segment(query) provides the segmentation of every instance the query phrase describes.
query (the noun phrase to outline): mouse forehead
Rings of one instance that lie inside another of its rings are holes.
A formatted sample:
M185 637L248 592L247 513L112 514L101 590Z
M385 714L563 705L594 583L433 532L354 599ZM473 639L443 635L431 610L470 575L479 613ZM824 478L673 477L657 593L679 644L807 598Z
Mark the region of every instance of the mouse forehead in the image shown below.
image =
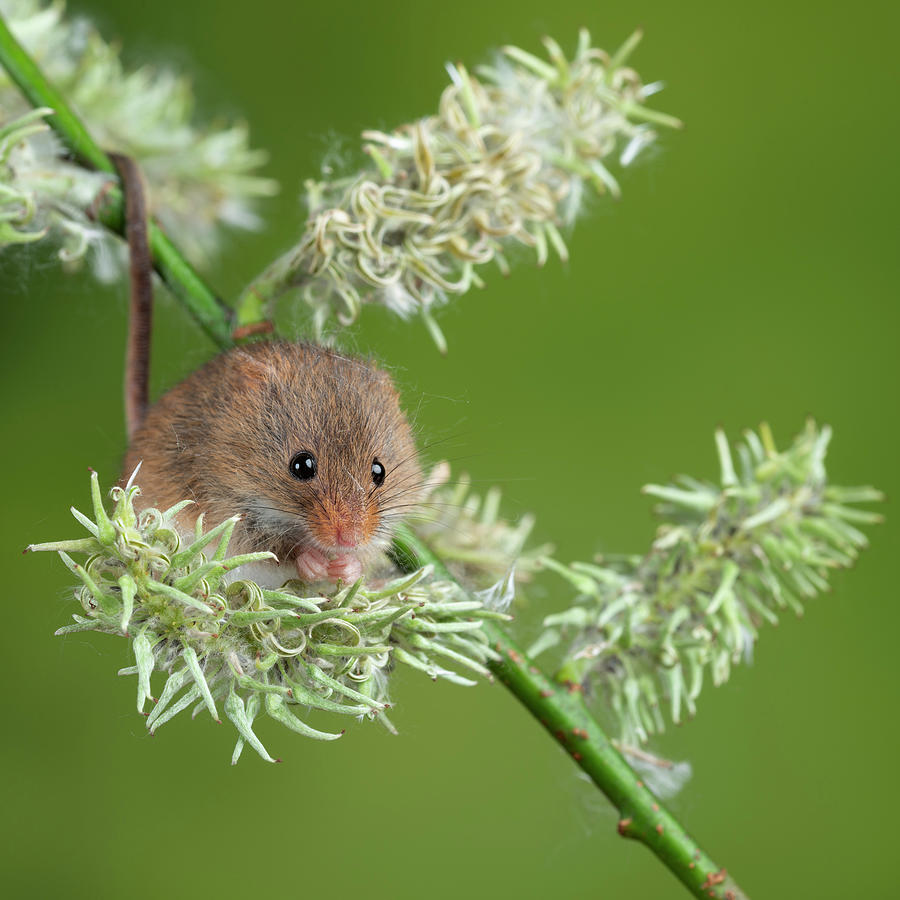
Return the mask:
M400 409L398 395L389 377L384 373L360 361L338 357L299 370L294 377L272 384L273 396L262 412L264 417L276 419L268 431L285 445L286 452L291 453L304 449L315 452L318 456L356 464L371 462L372 454L392 454L400 441L407 440L405 419Z

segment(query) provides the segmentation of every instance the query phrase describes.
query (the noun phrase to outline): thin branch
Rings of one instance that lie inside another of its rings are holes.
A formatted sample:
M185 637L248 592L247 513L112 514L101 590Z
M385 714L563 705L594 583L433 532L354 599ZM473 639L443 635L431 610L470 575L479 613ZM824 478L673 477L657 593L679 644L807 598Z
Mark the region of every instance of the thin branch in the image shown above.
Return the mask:
M740 900L746 896L724 869L719 867L697 844L674 817L663 807L626 762L586 708L579 686L571 683L560 684L547 677L501 627L489 620L482 625L493 646L502 656L499 662L488 664L494 674L563 747L620 812L618 831L620 835L638 840L647 846L696 897ZM454 580L442 561L407 527L399 526L395 538L395 556L404 568L415 568L427 563L433 565L438 576Z
M149 241L154 267L173 294L216 345L222 350L233 346L232 325L232 312L204 281L171 241L159 225L151 219L148 230ZM123 198L119 187L112 187L102 195L93 212L97 221L118 234L123 234L125 226Z
M0 63L34 107L50 107L55 112L46 119L76 160L86 167L108 173L117 178L116 169L111 159L95 142L74 112L11 33L4 19L0 15ZM173 293L212 340L223 349L232 345L231 326L232 312L205 283L172 243L158 224L151 220L148 229L149 242L155 268ZM119 188L110 188L104 192L94 212L98 221L111 230L121 235L125 233L124 199Z

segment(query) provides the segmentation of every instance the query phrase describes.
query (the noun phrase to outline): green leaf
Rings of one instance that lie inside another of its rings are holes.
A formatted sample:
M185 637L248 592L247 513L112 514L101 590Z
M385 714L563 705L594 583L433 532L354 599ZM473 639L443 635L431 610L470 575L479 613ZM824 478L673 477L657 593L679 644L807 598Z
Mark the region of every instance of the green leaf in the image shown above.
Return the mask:
M189 674L187 668L183 668L169 675L162 692L155 705L151 711L146 724L148 729L153 730L153 726L156 721L164 712L173 698L186 682Z
M116 531L106 512L99 485L99 480L96 471L91 470L91 489L94 517L97 527L97 537L100 543L109 546L116 540Z
M229 534L241 517L237 515L224 521L195 540L189 547L175 555L171 560L170 571L180 568L186 565L205 548L208 544L228 531Z
M232 688L226 696L224 707L226 715L233 723L244 741L252 747L265 760L269 762L277 762L270 755L253 731L251 726L252 720L248 715L243 700ZM231 763L236 763L241 751L236 747Z
M122 612L120 622L120 626L123 633L127 635L129 625L133 611L136 588L135 582L129 574L124 574L117 580L121 591L122 605Z
M170 585L156 581L148 581L147 586L148 590L153 593L161 593L178 601L187 606L209 615L214 615L213 609L206 604L190 595L185 593Z
M321 732L307 725L291 713L286 707L283 699L279 694L265 694L265 704L266 710L270 717L294 731L306 737L324 741L336 740L342 736L344 732L336 733Z
M182 656L193 679L196 684L205 703L211 715L215 721L220 722L219 716L212 696L208 685L197 657L196 651L191 646L184 646Z
M144 704L147 699L153 700L150 690L150 676L153 670L155 661L151 642L145 628L133 640L133 648L138 672L137 705L138 712L143 712Z

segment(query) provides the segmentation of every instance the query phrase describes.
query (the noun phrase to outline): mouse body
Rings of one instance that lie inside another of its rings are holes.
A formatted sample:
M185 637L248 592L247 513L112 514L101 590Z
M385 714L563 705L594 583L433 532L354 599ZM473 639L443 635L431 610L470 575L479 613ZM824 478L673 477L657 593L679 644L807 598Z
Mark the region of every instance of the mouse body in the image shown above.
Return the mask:
M201 512L208 528L236 514L242 515L232 538L231 552L273 551L280 562L274 573L281 581L298 576L305 582L334 581L353 582L389 546L393 523L409 512L421 495L423 478L412 430L400 407L398 392L388 374L370 362L310 343L266 341L226 350L157 400L135 433L124 462L124 479L141 463L139 475L143 502L163 510L186 498L196 502L179 513L179 521L187 530Z

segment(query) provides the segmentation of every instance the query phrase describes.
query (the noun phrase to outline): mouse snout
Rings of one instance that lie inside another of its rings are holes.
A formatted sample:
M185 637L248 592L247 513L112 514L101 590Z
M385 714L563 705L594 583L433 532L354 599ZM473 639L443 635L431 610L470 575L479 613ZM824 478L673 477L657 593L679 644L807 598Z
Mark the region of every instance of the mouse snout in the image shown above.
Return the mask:
M362 542L363 538L362 529L354 523L350 522L339 522L335 524L333 534L335 544L341 548L353 548Z
M377 527L378 521L374 511L365 504L365 498L344 495L336 497L332 496L323 496L318 501L307 521L320 546L328 551L342 553L357 552L370 541Z

